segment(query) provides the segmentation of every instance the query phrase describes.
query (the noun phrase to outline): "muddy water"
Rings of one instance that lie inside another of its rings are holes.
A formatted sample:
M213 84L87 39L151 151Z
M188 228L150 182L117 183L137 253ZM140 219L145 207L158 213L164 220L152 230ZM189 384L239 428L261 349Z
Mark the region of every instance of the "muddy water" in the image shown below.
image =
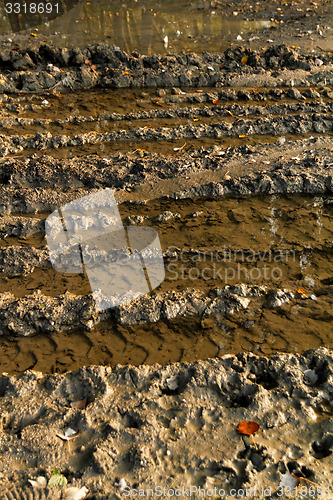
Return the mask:
M67 333L1 340L1 370L9 372L19 372L32 367L46 372L63 371L76 368L85 364L148 363L192 360L251 350L257 353L271 354L278 351L301 352L311 347L328 346L332 344L333 222L333 210L327 199L320 197L307 197L297 196L283 197L272 196L267 198L236 198L184 200L180 201L156 200L141 206L124 204L119 207L125 225L129 223L127 217L137 215L144 217L143 224L153 226L158 230L165 258L166 278L155 293L171 290L181 291L189 287L205 290L237 283L264 285L271 289L286 288L295 293L296 299L284 308L282 312L255 304L247 310L228 317L214 316L207 318L192 317L126 327L110 322L104 322L91 331L74 331ZM9 291L21 297L39 288L43 294L55 296L68 290L76 295L89 293L90 287L85 275L69 275L57 273L51 269L36 269L33 273L15 277L1 276L0 292ZM42 246L44 236L40 234L18 241L11 237L9 244ZM155 217L165 212L173 213L173 219L157 222ZM307 294L296 294L301 287Z
M287 104L298 103L296 99L288 97L288 88L283 87L260 87L254 88L248 87L219 87L189 88L183 87L180 94L173 94L171 89L167 88L162 95L158 95L156 88L135 89L111 89L80 91L74 93L45 92L41 95L36 94L28 95L12 95L1 101L0 117L7 115L13 117L50 120L53 125L57 125L51 121L64 120L70 117L75 121L76 117L93 117L96 121L101 120L110 111L121 114L134 113L157 110L157 111L194 106L199 107L209 104L215 109L217 104L229 106L237 102L244 106L243 115L249 106L269 106L281 102ZM323 94L321 86L311 88L319 93L318 98L307 98L305 93L309 89L305 87L296 88L303 94L301 103L316 102L325 103L330 102L329 98ZM277 99L272 99L269 93L271 91L281 91L281 96ZM249 98L245 99L237 95L238 91L248 92ZM213 102L216 98L218 102Z
M35 34L44 39L57 35L57 45L82 47L90 43L111 43L128 52L137 51L144 54L178 52L183 50L206 51L222 51L226 49L230 41L236 41L236 36L272 26L274 24L269 20L246 21L235 18L226 18L222 11L213 14L204 10L199 10L196 6L189 3L184 5L175 0L167 2L152 0L139 1L121 0L95 0L90 2L82 1L58 18L50 20L44 15L39 17L45 22L34 29ZM13 27L1 3L0 10L0 33L12 31ZM21 23L20 28L30 28ZM32 17L30 22L35 24L36 20Z
M79 145L67 145L60 139L52 149L29 149L32 145L16 152L13 156L24 157L31 154L41 155L46 154L63 159L92 154L96 154L103 157L118 152L142 150L168 155L174 154L174 148L181 148L182 153L202 147L209 147L218 144L221 148L236 147L246 143L250 145L269 144L278 141L279 135L254 134L245 135L233 134L229 137L225 135L217 139L200 134L201 138L195 138L196 132L192 136L168 141L168 131L187 126L197 128L223 123L231 124L236 127L240 120L246 120L249 124L258 120L261 115L275 119L289 116L292 121L293 115L311 116L315 113L319 113L324 117L331 113L330 100L322 94L322 89L318 87L317 98L308 98L307 89L299 87L302 97L302 102L289 98L287 88L275 89L265 88L247 88L248 102L238 92L238 88L232 89L231 97L227 88L185 89L175 96L169 88L160 97L155 89L147 89L146 93L138 89L129 89L81 92L70 94L48 93L38 96L12 96L3 102L0 111L0 127L8 137L19 136L23 139L33 139L37 133L50 133L53 137L74 139L88 133L90 138L78 141ZM292 141L300 136L304 138L321 135L314 132L306 134L293 127L290 134L284 133L285 138ZM126 139L126 133L138 129L138 140L135 134ZM270 92L276 93L279 89L280 97L273 100ZM148 138L157 131L159 139ZM100 134L118 133L112 138Z
M62 147L64 148L37 151L32 149L28 149L23 153L19 152L14 156L18 158L25 157L26 155L37 154L38 157L46 154L58 159L69 159L89 155L97 155L101 157L107 156L117 153L129 152L138 153L146 151L150 153L156 153L164 155L177 156L183 153L194 151L201 147L208 148L218 145L222 150L231 147L237 147L246 144L252 146L256 145L271 144L277 142L280 138L268 135L255 135L244 138L234 137L225 137L217 141L216 138L205 137L198 139L165 140L145 141L111 141L106 143L92 144L88 144L78 147ZM318 137L322 134L310 133L301 135L302 138ZM285 134L286 140L294 140L300 137L299 135Z

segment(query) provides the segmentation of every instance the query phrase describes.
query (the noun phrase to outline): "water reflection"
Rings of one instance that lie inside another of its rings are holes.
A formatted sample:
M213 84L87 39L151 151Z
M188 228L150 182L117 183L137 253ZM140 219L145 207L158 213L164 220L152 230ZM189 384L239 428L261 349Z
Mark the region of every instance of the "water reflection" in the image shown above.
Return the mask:
M66 1L67 11L63 5L63 1L59 3L64 14L54 19L41 14L39 18L44 22L35 31L41 36L58 35L60 45L70 46L74 45L81 46L94 42L105 42L113 44L128 52L137 51L144 54L158 53L179 52L183 50L208 51L219 51L224 50L243 33L257 30L271 25L271 21L245 21L234 18L226 18L221 11L198 10L195 6L188 4L180 4L174 0L168 2L135 0L118 1L101 0L83 1L72 0ZM5 12L4 3L0 3L0 30L8 32L31 28L35 24L36 16L19 15L10 16Z

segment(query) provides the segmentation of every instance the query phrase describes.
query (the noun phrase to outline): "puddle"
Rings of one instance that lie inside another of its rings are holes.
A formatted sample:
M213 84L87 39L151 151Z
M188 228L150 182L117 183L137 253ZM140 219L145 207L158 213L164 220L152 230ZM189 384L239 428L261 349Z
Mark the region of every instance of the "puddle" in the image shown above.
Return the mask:
M89 332L84 330L21 338L1 338L1 370L12 373L32 368L46 372L65 371L89 364L163 363L201 359L246 351L268 355L278 351L297 352L320 346L330 346L332 337L333 227L333 207L322 197L287 196L271 196L266 198L250 197L172 201L168 200L154 200L145 205L122 204L118 207L125 225L128 216L139 215L145 217L143 225L151 225L158 230L163 252L172 252L165 258L166 278L154 294L170 290L181 291L189 287L204 291L233 284L263 285L273 289L285 288L294 292L296 298L281 311L260 306L255 302L249 309L227 316L217 314L204 318L194 316L125 327L108 320ZM0 291L14 291L19 298L38 289L45 295L55 296L69 291L77 295L89 293L90 287L85 275L69 275L57 273L51 269L37 269L31 274L11 277L1 276ZM164 212L181 215L162 222L156 222L155 217ZM36 240L39 247L43 242L42 235L28 238L24 242L29 246ZM304 296L296 293L301 288L307 292Z
M37 151L32 149L28 149L23 152L19 152L13 156L17 158L25 157L34 154L38 156L49 155L55 158L66 159L96 154L102 157L111 155L117 153L146 151L152 153L175 156L174 148L183 148L182 151L186 152L194 151L200 147L207 148L218 145L221 149L226 149L230 147L237 147L243 144L251 145L262 144L270 144L278 141L278 137L274 137L267 135L248 136L246 140L236 137L227 137L217 140L213 138L189 139L174 140L168 141L164 140L146 141L112 141L107 143L93 144L89 144L78 147L65 147L63 148ZM285 134L286 140L293 140L300 137L290 134ZM301 134L302 139L316 136L316 134Z
M14 141L11 147L14 157L25 157L32 154L42 155L46 154L63 159L93 154L104 156L119 152L142 150L168 155L174 153L174 148L181 148L182 153L190 150L218 145L223 148L240 146L245 143L251 145L275 143L281 134L288 140L321 136L315 130L315 126L310 124L288 127L293 118L303 121L317 113L324 119L331 111L331 105L327 100L309 99L305 97L307 89L299 88L305 94L302 103L289 98L285 90L279 89L282 98L272 101L270 91L277 92L277 89L264 88L249 89L249 101L245 101L238 89L232 89L231 100L227 98L228 88L200 89L187 88L179 95L175 95L169 90L159 98L155 88L143 93L140 89L128 89L55 94L49 93L38 96L10 96L0 109L0 121L3 132ZM52 134L54 140L34 139L37 133ZM262 125L268 118L272 120L272 127ZM284 120L284 124L276 133L274 127ZM241 132L245 122L248 135ZM24 150L15 148L20 142ZM215 126L219 129L225 132L215 132ZM90 135L81 139L84 133ZM262 116L266 119L261 123Z
M301 87L296 88L303 94L301 105L296 99L291 99L288 95L288 87L259 87L255 89L248 87L213 87L195 88L183 87L180 94L173 95L171 88L159 89L148 87L144 89L110 89L69 92L45 92L40 95L36 94L30 95L12 94L1 101L0 119L10 117L23 119L46 119L52 121L77 120L82 118L86 120L90 118L96 120L111 115L120 120L129 119L139 113L165 113L179 109L181 113L185 112L185 108L194 108L198 109L209 106L213 111L222 106L226 109L234 109L236 113L245 114L247 109L256 107L263 109L272 105L291 104L301 109L304 104L317 102L323 106L331 100L324 95L320 86L311 88L319 93L316 99L306 97L307 88ZM270 92L281 92L279 99L272 99ZM247 100L241 94L245 92L248 96Z
M91 43L111 43L128 52L137 51L142 54L163 53L187 51L225 51L231 41L236 41L236 36L272 26L273 22L264 20L246 21L233 18L227 18L220 10L213 14L204 10L199 10L191 4L184 5L174 0L167 2L153 0L125 1L94 0L90 2L71 0L64 14L54 19L49 19L54 15L40 14L39 18L45 22L35 27L37 16L8 16L5 11L4 4L0 4L0 27L1 33L27 29L29 35L32 27L39 38L44 38L56 36L58 46L81 47ZM59 12L64 12L63 2L59 2ZM75 7L69 8L76 3Z

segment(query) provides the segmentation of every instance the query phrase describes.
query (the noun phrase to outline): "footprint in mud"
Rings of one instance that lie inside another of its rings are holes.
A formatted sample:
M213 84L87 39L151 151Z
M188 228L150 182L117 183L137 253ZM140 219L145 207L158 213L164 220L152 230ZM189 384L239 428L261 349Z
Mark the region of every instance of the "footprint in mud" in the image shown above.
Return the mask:
M256 447L251 446L247 446L239 451L237 454L237 458L241 460L247 460L249 464L252 464L250 469L260 472L266 468L265 460L266 461L268 457L267 450L264 446L260 446L256 445Z
M120 427L124 429L126 428L139 429L146 423L144 421L141 417L138 412L132 410L124 412L119 412L119 409L118 411L121 416L121 422Z
M287 473L293 474L299 477L303 477L311 481L315 481L315 475L314 471L310 469L303 465L301 465L295 461L290 461L286 464L283 462L279 462L278 467L279 472L283 474Z
M24 486L21 488L16 486L1 491L1 500L57 500L61 498L62 492L60 488L40 489Z
M202 463L199 468L203 470L206 480L203 486L209 488L215 485L222 485L220 484L228 485L228 489L235 488L237 489L242 487L250 478L250 474L246 469L248 462L245 460L235 460L231 461L223 461L220 463L212 462L209 464Z
M75 407L74 403L85 400L86 401L85 405L92 403L98 396L108 393L108 384L106 380L100 376L96 376L96 374L88 368L89 369L81 369L80 371L82 375L77 378L77 372L71 372L65 375L61 384L57 389L55 395L66 401L65 405Z
M311 444L310 453L312 455L317 459L322 459L327 457L333 453L333 433L326 432L318 441L315 441Z

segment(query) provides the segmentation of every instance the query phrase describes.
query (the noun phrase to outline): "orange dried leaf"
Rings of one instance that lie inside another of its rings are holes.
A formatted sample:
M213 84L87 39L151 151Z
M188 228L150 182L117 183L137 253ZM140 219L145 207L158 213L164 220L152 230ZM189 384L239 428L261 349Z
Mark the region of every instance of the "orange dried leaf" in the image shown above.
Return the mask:
M88 66L91 66L93 64L87 59L86 59L84 64Z
M199 121L199 118L194 118L193 121Z
M218 104L220 102L217 100L212 100L213 105L214 104Z
M245 56L241 58L241 61L242 65L246 65L248 61L248 55L245 55Z
M307 294L307 291L305 289L299 288L298 290L297 288L297 293L301 295L303 295Z
M259 430L260 426L259 424L253 421L244 421L240 423L237 428L238 433L246 435L252 435L255 433Z
M225 111L231 116L234 116L232 112L228 110Z
M243 134L239 135L239 138L245 138L246 136L246 134Z

